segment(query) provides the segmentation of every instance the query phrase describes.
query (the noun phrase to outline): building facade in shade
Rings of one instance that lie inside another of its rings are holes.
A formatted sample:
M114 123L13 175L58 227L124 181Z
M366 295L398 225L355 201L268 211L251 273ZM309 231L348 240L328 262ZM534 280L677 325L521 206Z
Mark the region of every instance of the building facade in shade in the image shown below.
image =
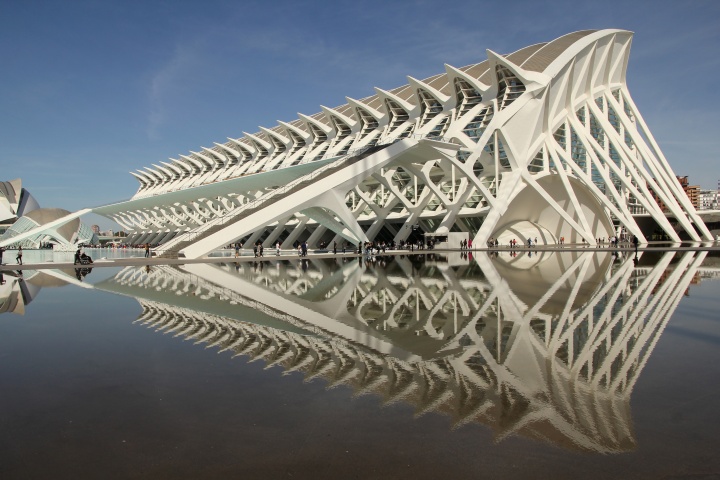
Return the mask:
M196 258L234 242L276 244L289 248L297 241L307 241L310 246L349 242L418 240L423 233L463 232L479 246L494 238L503 243L537 238L540 243L597 243L597 239L618 235L635 235L643 242L650 238L712 240L710 233L686 195L639 112L626 86L626 73L633 33L621 29L573 32L549 42L532 45L503 56L488 50L486 61L460 68L445 65L445 71L422 81L408 76L408 84L389 90L376 88L373 95L333 108L321 107L321 111L206 147L132 173L141 185L130 201L91 209L116 221L129 233L128 243L157 243L160 254Z

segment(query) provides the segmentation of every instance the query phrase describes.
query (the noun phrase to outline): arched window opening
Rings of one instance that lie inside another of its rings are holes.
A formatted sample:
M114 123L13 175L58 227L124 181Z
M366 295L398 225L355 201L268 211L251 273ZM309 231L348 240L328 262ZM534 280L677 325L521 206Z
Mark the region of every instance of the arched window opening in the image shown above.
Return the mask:
M508 156L503 143L499 138L497 142L498 154L498 158L500 165L506 168L511 168Z
M333 142L333 146L339 145L343 141L351 134L351 129L345 122L334 116L330 116L331 123L332 123L336 130L337 134ZM337 154L339 155L343 155L347 153L349 149L352 142L348 140L343 147Z
M558 129L554 132L553 136L555 140L560 146L564 150L566 150L567 146L566 130L565 123L562 123Z
M308 123L308 124L313 135L313 141L312 148L316 147L322 143L327 141L327 136L324 131L323 131L318 127L314 124Z
M293 142L293 146L292 146L288 156L291 157L297 153L306 146L306 142L301 136L291 130L287 130ZM304 154L300 154L293 162L291 165L296 165L304 158Z
M455 88L457 103L458 117L461 117L476 105L482 102L482 97L480 93L466 81L460 78L455 78Z
M259 160L267 157L269 153L267 149L261 144L259 142L253 141L252 142L253 144L257 150L258 151L257 160Z
M484 133L492 119L494 114L494 110L492 105L489 105L476 115L471 122L469 122L463 131L471 140L477 143L482 135Z
M347 124L341 120L331 115L331 121L337 132L335 140L335 144L339 143L342 140L349 136L351 132L351 128Z
M421 102L421 120L420 125L424 126L437 115L442 112L443 108L441 103L427 91L423 89L419 89L418 92Z
M273 158L276 158L285 152L287 148L286 148L285 144L278 139L271 135L268 135L274 147Z
M602 127L597 119L594 114L590 113L590 134L597 142L601 147L605 147L605 133Z
M428 137L433 138L442 138L449 125L450 116L448 115L443 118L434 126L430 132L428 132Z
M540 149L529 163L528 166L528 171L531 173L537 173L542 171L545 163L544 158L544 148L540 148Z
M510 105L525 92L525 85L507 68L497 64L496 69L496 73L498 84L498 93L497 97L499 106L499 110L502 110Z
M390 117L388 133L391 133L398 127L409 120L409 114L396 102L390 99L386 99L385 104Z
M378 128L379 124L375 117L365 110L360 108L356 108L357 115L361 122L362 126L360 132L360 139L364 138L373 131Z
M322 158L327 151L329 147L328 139L326 134L318 127L312 123L308 123L309 126L313 134L314 140L310 150L313 150L320 145L324 143L324 146L312 160L318 160Z

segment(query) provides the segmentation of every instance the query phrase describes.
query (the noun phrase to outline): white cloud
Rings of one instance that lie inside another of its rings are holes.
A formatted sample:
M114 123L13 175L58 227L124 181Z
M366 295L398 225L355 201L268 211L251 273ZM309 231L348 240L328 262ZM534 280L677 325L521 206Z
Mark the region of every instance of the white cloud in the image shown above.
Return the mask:
M149 88L149 110L148 123L146 131L147 135L150 139L157 139L159 135L159 129L166 120L166 103L169 91L177 89L183 75L189 74L198 58L194 48L189 45L177 45L171 58L165 63L152 75Z

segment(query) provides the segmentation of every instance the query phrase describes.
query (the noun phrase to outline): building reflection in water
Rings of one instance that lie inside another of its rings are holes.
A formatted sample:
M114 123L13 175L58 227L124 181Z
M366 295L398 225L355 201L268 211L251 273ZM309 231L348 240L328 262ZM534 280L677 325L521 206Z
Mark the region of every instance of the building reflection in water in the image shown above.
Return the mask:
M94 288L90 285L81 282L93 270L89 268L81 269L63 269L0 271L0 313L13 313L21 315L25 313L25 308L39 293L42 288L62 287L72 283L87 288Z
M136 321L157 330L226 351L281 367L285 373L300 372L308 380L323 378L329 386L348 385L356 395L377 394L387 404L402 402L413 406L418 416L434 411L449 415L455 427L477 422L493 429L498 440L517 434L571 449L610 453L634 450L635 444L630 407L631 391L661 334L707 254L694 252L657 254L654 258L621 259L608 252L541 253L502 258L480 254L474 258L420 261L422 257L385 257L374 261L334 260L277 261L124 268L114 277L94 287L138 299L144 311Z

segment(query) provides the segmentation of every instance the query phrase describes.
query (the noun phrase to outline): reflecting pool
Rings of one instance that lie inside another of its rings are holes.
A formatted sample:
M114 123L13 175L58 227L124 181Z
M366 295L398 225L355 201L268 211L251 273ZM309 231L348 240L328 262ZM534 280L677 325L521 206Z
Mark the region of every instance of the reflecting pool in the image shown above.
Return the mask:
M720 358L720 258L704 252L661 252L626 258L607 252L401 256L198 264L4 272L0 289L0 474L1 478L125 478L129 477L220 478L247 476L267 478L479 478L680 478L718 475Z

